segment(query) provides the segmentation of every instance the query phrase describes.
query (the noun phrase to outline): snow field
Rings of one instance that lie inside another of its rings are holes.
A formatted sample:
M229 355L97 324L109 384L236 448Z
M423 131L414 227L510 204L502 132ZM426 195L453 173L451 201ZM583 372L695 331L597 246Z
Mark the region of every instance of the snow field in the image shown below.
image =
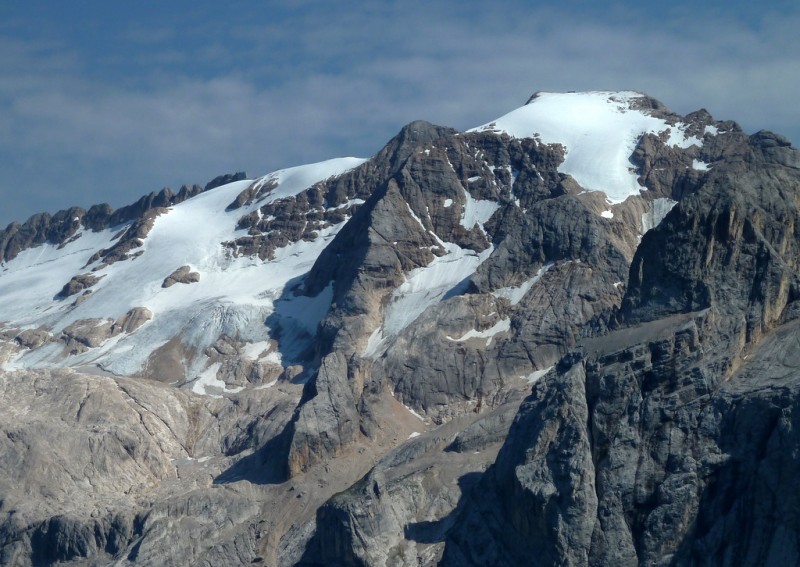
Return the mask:
M10 300L2 316L15 323L34 326L43 324L58 332L77 320L93 318L117 318L135 306L151 309L156 326L149 322L130 335L115 337L102 346L69 359L72 365L95 363L114 373L130 375L141 371L151 353L176 335L182 335L185 346L201 351L223 334L254 342L267 340L268 329L263 324L286 283L308 271L319 254L342 225L328 228L313 242L297 242L277 251L275 260L266 262L250 258L233 258L221 243L237 238L236 223L241 216L277 199L297 194L315 183L350 170L367 160L356 158L341 158L278 171L259 179L262 183L273 179L279 185L264 198L246 208L230 211L224 210L252 181L239 181L208 191L175 206L157 218L142 247L143 254L135 259L118 262L98 270L95 274L102 277L86 300L75 308L70 308L73 298L58 302L52 298L72 276L89 271L92 266L84 267L89 258L98 250L113 245L112 237L120 227L95 233L87 231L60 250L49 244L25 251L0 269L0 296ZM295 320L303 329L316 324L312 321L330 302L330 293L319 299L298 298ZM63 365L58 348L47 348L24 354L13 362L20 367ZM164 279L183 264L200 273L200 281L189 285L176 284L166 289L160 287ZM201 384L211 385L210 371L198 357L187 380L202 376Z
M647 133L659 134L669 132L667 144L683 148L703 144L699 138L685 135L685 125L679 124L673 126L632 106L635 100L643 95L634 91L619 92L539 93L530 103L507 114L490 123L471 130L504 133L516 138L537 138L545 144L562 144L567 154L558 171L572 176L585 190L604 192L612 204L623 202L630 196L638 194L641 189L630 158L641 136ZM714 129L707 128L706 133L713 133Z

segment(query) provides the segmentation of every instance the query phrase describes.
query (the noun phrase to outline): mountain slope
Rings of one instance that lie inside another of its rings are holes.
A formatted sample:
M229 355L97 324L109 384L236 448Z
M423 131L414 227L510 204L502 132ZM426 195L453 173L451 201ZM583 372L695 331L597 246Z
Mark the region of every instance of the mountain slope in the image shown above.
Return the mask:
M343 158L175 195L163 193L119 214L101 207L38 217L2 232L0 343L5 403L22 407L5 425L2 556L9 563L88 561L152 564L476 564L641 562L701 561L703 545L713 545L717 557L730 557L711 511L731 503L712 487L741 486L724 475L750 475L759 458L742 469L723 466L735 443L757 450L762 439L730 439L723 425L740 416L761 428L758 412L738 408L738 399L791 409L794 397L792 364L783 375L768 360L791 339L797 292L798 153L780 136L764 132L749 136L700 110L682 118L639 92L535 94L526 106L466 133L421 122L410 123L371 159ZM747 563L793 557L790 544L776 542L769 553L757 550L764 537L752 535ZM20 462L49 463L52 476L19 478ZM747 377L765 363L780 387ZM774 442L782 451L794 438L788 433ZM791 477L792 460L775 465Z

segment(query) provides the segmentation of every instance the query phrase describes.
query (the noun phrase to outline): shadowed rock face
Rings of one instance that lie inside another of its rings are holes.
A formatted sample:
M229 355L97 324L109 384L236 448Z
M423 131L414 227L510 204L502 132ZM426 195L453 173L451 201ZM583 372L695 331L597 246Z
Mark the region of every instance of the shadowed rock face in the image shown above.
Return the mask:
M266 263L290 243L315 242L321 231L335 227L307 271L276 293L268 340L250 344L233 332L205 347L205 397L169 386L186 355L178 337L160 346L144 373L155 381L55 370L21 371L0 375L0 399L8 409L0 423L0 564L319 565L779 565L799 563L797 417L800 353L798 337L800 158L783 138L764 131L748 137L732 122L716 122L705 110L680 118L651 98L636 103L701 142L684 148L666 144L667 135L644 135L630 159L644 190L615 206L559 171L566 148L490 132L461 133L424 122L410 123L371 160L342 175L321 181L289 197L262 203L279 185L265 177L223 204L238 232L222 245L232 255ZM21 348L95 353L158 319L144 306L120 316L73 320L62 329L0 327L0 361L10 361ZM174 201L168 194L147 197L115 243L95 257L109 263L137 253L160 211ZM5 251L40 242L56 224L43 218L0 234ZM286 312L295 317L322 297L325 310L303 334L280 324ZM79 218L82 226L108 226L113 211L95 207ZM80 301L91 289L92 273L65 286ZM191 266L182 266L163 285L196 281Z

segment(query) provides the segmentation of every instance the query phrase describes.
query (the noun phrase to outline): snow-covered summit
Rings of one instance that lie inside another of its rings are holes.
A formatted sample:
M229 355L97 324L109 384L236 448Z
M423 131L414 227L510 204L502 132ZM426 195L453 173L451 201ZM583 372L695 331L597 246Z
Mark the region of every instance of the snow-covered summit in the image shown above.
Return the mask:
M700 139L686 135L686 124L670 124L662 118L655 116L637 104L647 95L632 91L595 91L575 93L538 93L525 105L491 122L469 131L489 131L517 138L537 138L545 144L561 144L566 150L565 160L559 167L559 171L570 175L587 191L603 191L611 203L619 203L641 191L635 169L629 160L642 134L668 134L667 144L683 148L702 144Z
M184 338L184 345L199 353L224 334L255 342L268 340L268 329L262 325L287 282L308 270L322 249L344 223L321 230L315 240L293 242L279 250L271 260L233 256L224 244L247 232L236 225L241 215L257 211L266 204L298 194L316 183L348 171L367 161L359 158L340 158L312 164L280 170L258 179L237 181L208 191L169 208L155 219L143 243L122 261L106 264L96 259L98 250L110 249L128 227L114 227L95 232L84 228L65 244L45 244L24 250L0 269L0 295L3 299L2 321L22 329L45 328L59 334L77 322L90 321L100 327L125 315L130 309L145 308L153 319L134 333L117 335L86 351L70 357L69 366L96 364L114 373L129 375L145 372L149 355L179 334ZM31 351L23 351L5 365L6 369L63 366L63 345L53 343ZM75 275L89 272L96 281L84 294L58 300L59 289ZM247 187L269 184L271 188L265 196L238 210L228 210L228 205ZM296 311L296 325L313 328L328 306L301 305ZM200 280L190 285L161 286L166 277L183 265L196 272ZM204 365L192 364L187 379L191 380Z

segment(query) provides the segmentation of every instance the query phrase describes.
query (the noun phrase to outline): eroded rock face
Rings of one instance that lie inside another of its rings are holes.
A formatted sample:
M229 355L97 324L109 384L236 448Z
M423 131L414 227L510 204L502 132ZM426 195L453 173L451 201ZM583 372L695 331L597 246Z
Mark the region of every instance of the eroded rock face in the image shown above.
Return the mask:
M237 459L276 434L287 420L295 403L290 395L277 389L236 401L196 396L149 382L84 375L69 371L5 373L0 380L0 399L7 410L0 419L2 434L0 458L0 484L2 519L0 523L0 561L4 564L31 565L67 562L107 563L114 559L145 564L179 565L209 561L249 563L258 556L257 533L252 527L259 524L265 492L244 494L235 489L211 481Z
M707 313L670 332L649 323L626 337L612 333L595 346L605 349L615 342L640 339L649 334L648 340L591 357L553 373L536 385L532 396L523 405L496 462L466 500L454 530L448 535L443 565L514 565L536 556L548 564L600 565L609 564L759 565L797 561L799 551L794 538L785 539L777 534L798 533L793 515L783 512L795 496L780 502L765 493L796 494L798 465L793 453L798 387L795 363L766 362L773 352L784 349L791 361L796 354L796 324L788 325L764 342L749 365L722 381L717 369L729 367L728 355L705 331L710 327Z

